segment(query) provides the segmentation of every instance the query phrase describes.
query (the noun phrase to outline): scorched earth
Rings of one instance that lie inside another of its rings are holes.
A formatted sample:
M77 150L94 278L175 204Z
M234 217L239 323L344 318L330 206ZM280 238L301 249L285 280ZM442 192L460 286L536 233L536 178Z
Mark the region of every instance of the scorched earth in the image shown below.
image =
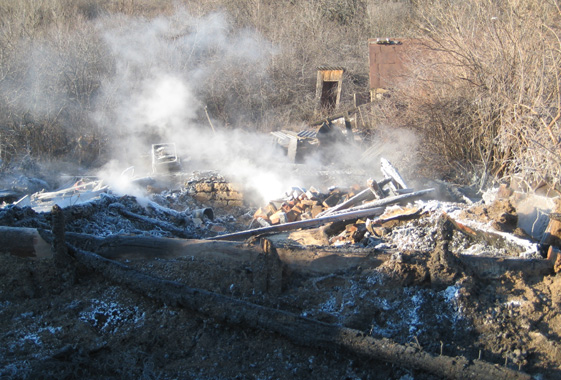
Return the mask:
M229 204L218 194L201 197L201 188L217 189L228 180L215 173L180 174L164 183L142 183L149 194L143 198L116 195L108 188L75 189L71 196L95 195L85 202L73 201L56 211L53 198L43 196L43 206L5 203L0 213L3 237L0 273L0 377L8 379L64 378L205 379L315 379L560 378L561 280L534 231L524 231L528 215L519 212L530 195L490 190L480 199L441 183L429 183L434 192L386 205L373 215L333 221L311 227L259 232L270 223L257 224L256 216L269 218L265 205ZM304 201L324 202L335 188L310 194L308 189L293 191L280 201L293 207ZM340 187L339 205L367 188L366 179L357 187ZM235 241L220 238L246 229L258 231ZM534 209L533 226L552 209L548 199L548 209Z

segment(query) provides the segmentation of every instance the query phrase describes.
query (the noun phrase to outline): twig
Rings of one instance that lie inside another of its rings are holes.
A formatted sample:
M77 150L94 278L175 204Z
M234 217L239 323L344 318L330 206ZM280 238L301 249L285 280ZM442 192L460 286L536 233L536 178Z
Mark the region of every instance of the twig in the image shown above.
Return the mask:
M206 116L209 122L211 128L214 134L216 134L216 132L209 115L207 110L207 106L205 106L204 109Z

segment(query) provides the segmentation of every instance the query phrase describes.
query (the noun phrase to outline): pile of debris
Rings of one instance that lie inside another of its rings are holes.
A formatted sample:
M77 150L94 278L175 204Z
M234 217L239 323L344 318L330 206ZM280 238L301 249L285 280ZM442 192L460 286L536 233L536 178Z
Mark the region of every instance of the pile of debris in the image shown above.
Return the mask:
M38 192L13 204L5 204L0 211L0 244L7 255L1 255L0 318L0 376L13 374L12 369L35 375L48 366L59 377L69 376L70 362L92 378L125 375L122 362L151 363L153 374L165 378L308 377L316 369L323 379L329 371L337 377L370 378L374 372L389 378L530 378L522 369L534 374L558 375L558 345L561 280L554 274L561 269L553 208L529 217L531 230L520 211L524 197L510 193L487 202L472 200L456 192L457 202L439 201L437 188L412 189L388 160L381 159L382 178L366 180L366 186L332 187L326 193L313 188L293 188L283 197L255 210L243 202L243 191L216 173L176 173L166 184L152 177L132 180L149 192L145 199L112 194L111 188L92 178L54 192ZM133 365L135 378L147 375L146 368ZM186 341L175 341L169 336L188 337L189 353L185 354ZM69 337L80 346L67 347ZM299 354L302 346L308 347L305 356ZM45 303L57 313L45 311ZM18 323L10 332L10 321ZM545 214L545 223L536 219Z
M410 201L434 193L434 188L425 189L417 191L408 187L400 174L388 160L381 158L381 170L385 178L379 182L369 178L365 189L361 189L356 185L346 189L338 187L331 187L328 193L322 193L315 188L305 189L297 187L292 188L285 198L271 201L264 207L260 207L254 214L252 223L256 222L262 227L254 229L215 237L215 239L230 240L236 240L265 233L271 233L296 229L316 227L329 223L345 221L378 216L384 213L386 207L391 205ZM354 243L359 242L373 224L369 218L356 224L347 231L350 238ZM337 236L334 241L340 242L348 240L341 236Z

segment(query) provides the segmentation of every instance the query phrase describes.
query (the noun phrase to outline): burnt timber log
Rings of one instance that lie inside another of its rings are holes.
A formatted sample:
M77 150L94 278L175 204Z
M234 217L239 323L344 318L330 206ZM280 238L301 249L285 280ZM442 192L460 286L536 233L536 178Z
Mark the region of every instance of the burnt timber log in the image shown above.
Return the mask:
M263 251L254 246L233 241L215 241L192 239L185 239L148 236L115 235L107 237L101 237L85 234L66 232L67 240L77 247L93 252L108 259L123 260L170 259L184 257L204 258L209 257L240 262L255 260Z
M65 239L79 248L93 252L105 258L117 261L186 258L201 260L219 260L232 265L239 263L258 263L263 259L264 249L257 246L236 241L202 240L120 235L108 237L97 237L91 235L67 232ZM288 267L293 272L319 274L331 273L357 266L368 267L376 267L388 260L391 255L382 253L375 256L368 255L359 250L348 248L314 247L314 255L310 256L310 250L305 246L287 245L288 237L281 235L268 239L275 248L282 265ZM527 259L481 256L459 255L459 259L479 278L498 278L508 271L519 271L529 275L544 276L553 272L553 261L541 259ZM272 261L268 272L281 272L282 268Z
M369 208L369 209L328 216L312 219L281 224L273 226L254 229L216 236L206 239L209 240L233 240L246 239L257 235L288 231L303 228L314 228L332 222L353 220L365 217L380 215L384 212L384 208L379 207L377 208Z
M481 229L473 226L469 226L454 219L447 214L443 214L442 218L449 221L454 228L454 229L475 240L485 242L494 247L502 247L507 249L511 252L515 253L518 255L523 252L524 248L521 244L516 243L514 235ZM530 243L532 243L522 238L515 238L522 242L522 241Z
M252 329L260 329L282 335L297 344L330 350L339 349L354 355L396 364L404 367L424 370L442 378L459 379L477 378L482 379L532 379L527 374L479 360L469 360L463 357L450 357L443 355L434 355L413 346L401 345L387 339L378 339L368 336L357 330L317 321L285 311L266 307L201 289L192 288L184 284L155 277L135 270L124 265L89 252L69 247L69 251L78 263L99 273L111 281L164 304L188 309L208 316L224 324L230 324Z
M353 212L371 208L383 207L402 202L406 200L410 200L424 196L434 192L434 187L429 189L421 190L405 194L388 197L371 201L361 205L352 207L346 210L348 212ZM336 211L332 215L338 215L341 213Z
M264 269L270 275L279 280L278 288L282 277L282 271L286 266L293 273L329 274L358 266L367 267L376 267L390 258L389 254L372 255L368 252L359 249L320 247L314 249L314 255L310 255L310 250L305 246L286 245L287 236L275 236L258 246L235 241L217 241L120 235L108 237L97 237L91 235L67 232L66 237L69 242L78 248L95 253L105 258L117 261L128 261L160 259L190 258L194 260L213 262L219 261L233 267L239 263L245 263L251 266L254 262L260 265L252 273L258 273ZM269 288L274 287L269 278ZM267 265L261 266L263 259Z
M36 229L32 228L16 227L8 227L0 226L0 251L19 257L39 259L44 258L49 258L53 256L50 243L43 238Z
M98 255L108 260L132 262L146 260L188 258L187 263L194 263L187 268L194 273L198 273L206 279L209 271L219 263L225 268L233 268L242 267L249 270L250 275L244 278L244 286L251 291L265 293L274 296L281 292L283 276L283 264L276 252L266 240L261 240L261 247L232 241L216 241L139 236L119 235L108 237L99 237L85 234L66 232L66 239L74 250L93 251ZM40 233L47 242L54 242L53 234L41 229Z
M378 197L380 191L383 186L390 182L390 180L384 180L379 182L372 181L369 187L363 190L354 196L349 199L326 210L319 214L318 213L318 217L326 216L335 212L347 209L359 203L364 201L368 201Z
M167 231L171 233L175 236L188 239L194 237L185 230L178 228L174 225L157 219L152 218L137 214L127 210L124 205L116 204L111 204L109 207L119 212L123 216L130 220L134 220L151 226L160 228L162 230Z
M65 240L85 250L92 251L108 259L121 260L171 259L182 257L193 257L203 259L222 259L233 263L258 259L263 252L254 246L233 241L202 240L121 235L103 237L69 232L65 232ZM547 275L553 273L555 263L561 263L561 254L557 254L558 248L549 250L556 253L548 259L534 259L460 255L459 258L467 267L472 268L475 276L481 278L497 278L509 271L517 271L530 275ZM0 227L0 240L1 252L24 258L39 259L52 258L53 254L51 249L52 235L49 231L18 227ZM282 262L291 266L292 270L319 273L324 271L321 265L304 256L307 251L305 247L286 247L278 241L284 239L280 235L279 238L271 238L278 251ZM337 249L330 252L330 248L324 248L325 256L332 255L332 260L343 260L345 267L352 266L354 260L362 266L379 265L379 260L385 261L385 255L376 256L373 262L369 257L359 261L359 255L354 252ZM258 235L262 229L242 231L242 233L248 233L248 237ZM390 219L373 220L373 224L383 223ZM455 228L461 227L467 232L464 226L453 220ZM414 213L411 217L416 217L419 213ZM469 234L474 238L478 235ZM276 228L276 232L283 232Z

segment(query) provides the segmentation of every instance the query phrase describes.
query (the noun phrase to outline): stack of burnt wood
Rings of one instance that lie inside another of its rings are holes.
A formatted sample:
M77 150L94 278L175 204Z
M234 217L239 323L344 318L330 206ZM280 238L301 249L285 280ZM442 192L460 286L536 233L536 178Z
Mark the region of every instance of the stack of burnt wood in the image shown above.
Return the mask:
M416 191L408 187L400 174L388 160L381 158L381 171L385 178L378 181L373 179L368 180L365 187L355 186L348 188L333 187L326 193L322 193L314 188L307 189L295 188L285 198L269 202L266 206L259 208L255 213L250 228L257 224L259 227L231 234L217 236L213 239L241 239L264 233L285 231L302 228L311 228L334 222L348 221L377 216L382 214L387 206L407 201L424 196L433 192L433 188Z

